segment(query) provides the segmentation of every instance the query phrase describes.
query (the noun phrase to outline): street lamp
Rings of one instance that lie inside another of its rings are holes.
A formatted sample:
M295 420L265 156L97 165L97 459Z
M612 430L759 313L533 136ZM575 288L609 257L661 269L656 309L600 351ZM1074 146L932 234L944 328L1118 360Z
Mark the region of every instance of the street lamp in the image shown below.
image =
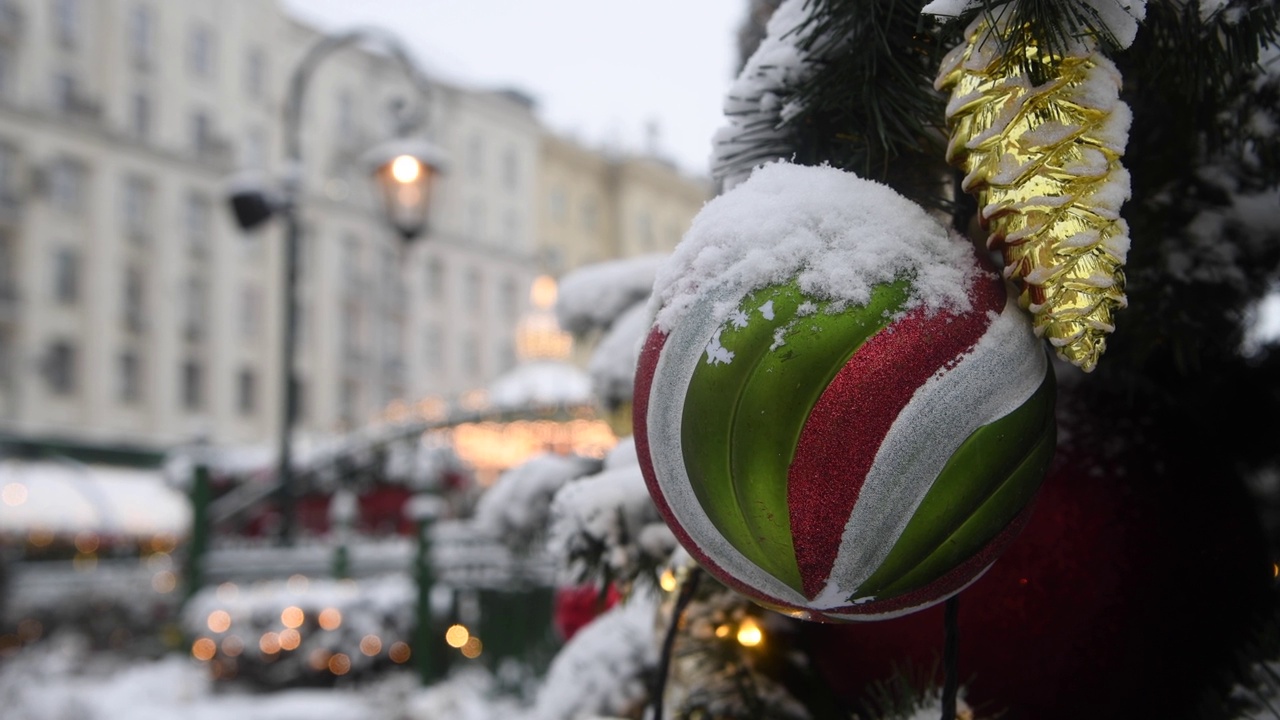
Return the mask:
M285 239L283 297L284 308L281 363L282 392L277 473L277 491L281 514L280 537L283 544L292 545L296 532L294 514L296 495L292 470L292 431L297 419L297 380L295 372L298 262L302 231L298 206L302 198L302 148L300 128L306 90L319 63L340 49L359 43L376 42L393 58L424 97L432 91L396 37L377 28L362 28L322 38L303 56L291 75L284 113L283 137L286 151L286 169L278 188L273 188L259 178L242 176L232 181L228 191L229 203L238 225L245 231L259 226L275 215L281 215L286 226ZM425 141L401 138L381 144L366 154L366 160L379 184L388 221L406 243L424 232L432 180L442 169L443 152ZM402 123L402 134L411 128Z

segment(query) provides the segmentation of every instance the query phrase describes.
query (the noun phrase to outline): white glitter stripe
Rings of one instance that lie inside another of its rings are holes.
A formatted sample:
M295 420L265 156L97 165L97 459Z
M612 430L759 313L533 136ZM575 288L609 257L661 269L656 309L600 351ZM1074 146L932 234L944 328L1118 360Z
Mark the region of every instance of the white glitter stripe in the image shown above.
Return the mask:
M728 542L706 514L693 491L683 459L681 427L685 395L695 369L703 357L709 340L727 318L723 308L734 309L746 294L724 286L707 292L699 303L692 306L667 338L659 359L650 391L647 424L651 459L665 501L678 522L698 546L727 573L754 588L785 603L800 607L810 606L806 598L755 564Z
M886 433L845 528L838 553L824 589L810 604L820 609L847 606L849 597L885 559L952 454L971 433L1019 408L1039 387L1048 368L1045 353L1029 327L1030 320L1009 297L1005 307L968 354L951 369L942 369L917 390Z

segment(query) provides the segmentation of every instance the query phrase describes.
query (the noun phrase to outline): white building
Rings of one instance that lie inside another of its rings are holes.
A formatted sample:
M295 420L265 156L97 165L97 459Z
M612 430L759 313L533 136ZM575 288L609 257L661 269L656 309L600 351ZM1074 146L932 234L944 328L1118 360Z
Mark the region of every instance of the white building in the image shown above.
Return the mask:
M281 116L289 75L320 34L286 16L273 0L0 0L0 440L9 437L158 449L203 435L218 443L271 442L279 422L283 237L278 221L248 236L236 229L223 197L228 177L240 169L257 168L274 178L282 171ZM417 98L397 65L374 51L352 49L330 57L315 72L302 122L305 188L298 366L302 389L300 428L319 434L338 432L363 424L395 398L449 397L483 385L514 364L514 330L535 271L534 204L540 130L529 102L517 94L436 86L425 131L453 160L437 190L428 234L408 248L384 225L358 155L395 131L389 106L395 98Z

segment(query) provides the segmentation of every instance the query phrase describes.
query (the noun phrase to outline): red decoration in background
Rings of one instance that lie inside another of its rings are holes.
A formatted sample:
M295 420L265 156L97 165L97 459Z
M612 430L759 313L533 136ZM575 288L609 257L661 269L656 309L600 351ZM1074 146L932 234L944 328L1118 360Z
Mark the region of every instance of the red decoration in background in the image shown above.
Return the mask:
M614 606L620 599L620 594L614 586L610 585L602 601L600 589L593 585L580 585L557 589L555 598L554 625L562 640L566 642L583 627L588 624L606 610Z
M1072 430L1075 444L1063 443L1026 527L987 574L960 595L960 678L969 690L966 698L982 716L999 716L1003 720L1090 720L1188 717L1205 692L1212 692L1242 642L1256 634L1255 620L1272 599L1272 567L1258 520L1245 493L1212 465L1224 459L1190 443L1160 442L1160 454L1145 451L1132 436L1123 456L1102 458L1096 420L1075 416ZM940 666L944 610L939 606L900 619L844 626L799 625L816 667L835 691L853 702L871 681L888 678L907 664L921 672ZM1183 448L1182 457L1170 457L1168 448Z

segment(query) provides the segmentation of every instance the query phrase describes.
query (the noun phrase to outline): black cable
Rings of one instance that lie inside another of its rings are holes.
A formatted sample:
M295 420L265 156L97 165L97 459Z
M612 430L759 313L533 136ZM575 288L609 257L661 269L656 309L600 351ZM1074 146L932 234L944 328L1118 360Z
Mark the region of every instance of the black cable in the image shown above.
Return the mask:
M680 621L687 607L692 600L700 580L701 574L700 568L692 567L689 572L681 588L672 612L672 616L664 639L656 675L653 695L654 713L651 720L663 720L663 700L675 638L678 632Z

